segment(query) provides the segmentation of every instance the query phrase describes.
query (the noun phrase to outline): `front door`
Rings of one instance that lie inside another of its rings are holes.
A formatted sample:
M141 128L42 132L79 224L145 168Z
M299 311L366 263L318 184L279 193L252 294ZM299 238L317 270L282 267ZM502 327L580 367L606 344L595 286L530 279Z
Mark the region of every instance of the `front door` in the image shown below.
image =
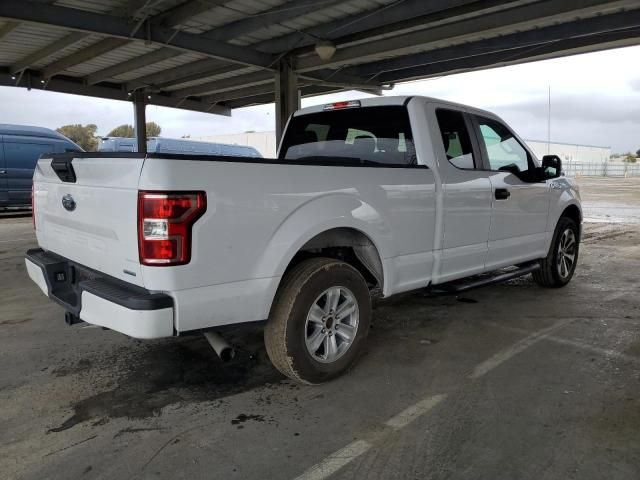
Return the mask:
M487 169L491 172L490 177L492 192L492 208L487 257L484 268L489 271L497 268L543 257L546 255L547 235L547 222L549 207L549 187L546 182L535 181L536 162L532 155L516 136L503 124L495 119L475 116L476 129Z

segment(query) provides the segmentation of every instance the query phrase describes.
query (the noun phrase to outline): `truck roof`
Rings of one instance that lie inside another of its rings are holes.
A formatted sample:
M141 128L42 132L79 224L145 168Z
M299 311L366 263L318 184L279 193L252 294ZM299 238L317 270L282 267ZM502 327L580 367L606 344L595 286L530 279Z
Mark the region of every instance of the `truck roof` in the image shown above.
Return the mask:
M44 127L20 125L8 124L0 124L0 135L15 135L36 137L57 139L59 140L70 141L67 137L53 130Z
M472 109L478 113L486 115L496 116L490 112L467 105L440 99L432 97L415 95L410 95L408 96L383 96L359 99L354 99L354 101L359 101L362 107L381 106L401 106L413 98L422 98L432 102L449 105L458 108ZM303 108L297 111L293 116L303 115L313 113L318 113L324 111L324 106L331 104L331 102L327 103Z

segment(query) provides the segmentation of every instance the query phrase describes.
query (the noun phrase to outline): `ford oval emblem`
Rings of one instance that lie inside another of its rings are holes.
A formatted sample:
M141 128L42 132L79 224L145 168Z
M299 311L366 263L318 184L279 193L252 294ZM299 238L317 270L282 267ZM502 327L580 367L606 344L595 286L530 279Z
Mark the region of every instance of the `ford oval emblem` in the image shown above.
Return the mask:
M62 200L62 204L64 208L68 211L74 211L76 207L76 203L72 195L71 194L67 194L63 196Z

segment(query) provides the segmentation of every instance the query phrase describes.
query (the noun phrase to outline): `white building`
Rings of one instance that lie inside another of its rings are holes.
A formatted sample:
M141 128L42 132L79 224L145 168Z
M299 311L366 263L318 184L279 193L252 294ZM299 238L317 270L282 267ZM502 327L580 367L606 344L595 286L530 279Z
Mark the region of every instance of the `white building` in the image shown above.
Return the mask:
M551 142L531 140L525 140L527 144L534 152L536 156L540 159L545 155L550 154L558 155L565 165L570 165L575 163L586 164L601 164L607 162L611 155L611 149L610 147Z
M611 147L606 147L574 144L555 142L549 143L545 141L525 140L528 145L539 159L548 154L558 155L565 164L570 165L575 163L584 164L601 164L607 162L611 154ZM264 157L271 158L276 156L277 147L275 134L272 130L267 132L249 132L234 134L193 137L191 139L231 144L246 145L256 148Z

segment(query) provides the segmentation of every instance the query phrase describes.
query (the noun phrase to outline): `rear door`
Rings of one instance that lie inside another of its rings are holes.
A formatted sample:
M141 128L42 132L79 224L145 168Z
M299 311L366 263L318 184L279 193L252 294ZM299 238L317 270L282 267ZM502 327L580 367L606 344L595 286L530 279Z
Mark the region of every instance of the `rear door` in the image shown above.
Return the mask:
M10 205L27 205L31 203L31 190L34 171L38 159L42 154L55 152L56 147L55 142L50 139L24 136L10 136L4 135L4 149L7 177L7 182L9 201Z
M490 171L490 180L493 193L491 221L486 269L489 270L546 256L547 234L546 229L550 201L549 188L546 182L535 181L536 160L526 147L508 127L496 119L479 116L475 116L476 133L482 150L486 168Z
M9 196L8 198L7 176L7 172L6 163L4 155L3 138L0 134L0 206L4 206L8 204Z
M455 109L448 105L434 104L435 122L428 122L437 127L437 131L431 131L442 184L443 196L442 240L439 271L435 276L434 283L440 283L480 273L484 270L492 206L490 173L484 170L481 156L469 117L463 110Z
M109 154L71 153L54 156L63 170L70 164L76 178L75 182L63 180L53 168L51 158L39 159L34 178L35 188L36 233L40 247L83 265L131 283L143 286L138 254L137 225L137 211L138 183L144 159L142 155L115 153Z

